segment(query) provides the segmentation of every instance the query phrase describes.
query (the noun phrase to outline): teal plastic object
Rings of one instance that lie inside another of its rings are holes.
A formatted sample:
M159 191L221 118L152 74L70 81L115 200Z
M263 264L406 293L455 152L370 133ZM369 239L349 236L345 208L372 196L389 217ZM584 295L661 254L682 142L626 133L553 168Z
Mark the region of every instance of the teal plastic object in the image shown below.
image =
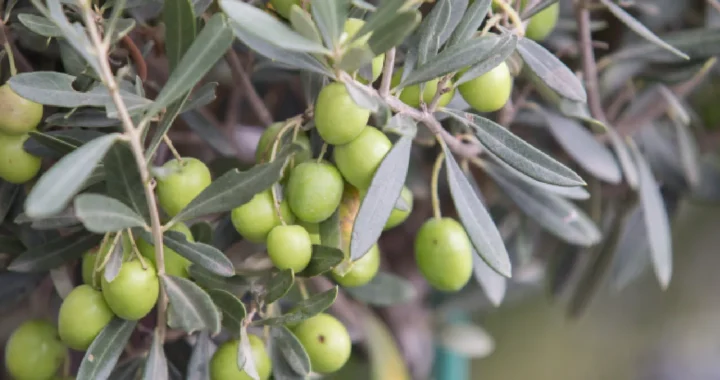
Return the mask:
M435 349L436 355L433 370L433 378L436 380L470 380L470 360L466 357L455 352L446 349L437 343ZM457 312L447 316L446 323L460 323L469 321L468 315L463 312Z

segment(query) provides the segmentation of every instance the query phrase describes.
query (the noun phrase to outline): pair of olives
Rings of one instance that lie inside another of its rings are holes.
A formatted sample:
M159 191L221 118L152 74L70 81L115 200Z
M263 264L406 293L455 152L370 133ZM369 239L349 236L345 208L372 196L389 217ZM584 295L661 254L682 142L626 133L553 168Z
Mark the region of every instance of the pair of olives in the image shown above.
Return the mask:
M36 130L42 119L43 113L43 106L22 97L13 91L8 83L0 87L0 178L10 183L17 184L23 184L34 178L38 173L41 167L41 159L25 151L23 146L29 137L29 132Z

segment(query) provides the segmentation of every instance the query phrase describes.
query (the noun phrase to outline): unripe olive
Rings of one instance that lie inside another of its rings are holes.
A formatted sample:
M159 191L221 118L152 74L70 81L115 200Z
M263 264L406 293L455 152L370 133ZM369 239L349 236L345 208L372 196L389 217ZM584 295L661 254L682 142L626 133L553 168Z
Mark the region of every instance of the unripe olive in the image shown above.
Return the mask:
M165 271L167 274L179 277L189 278L188 268L192 263L190 261L175 251L165 246L163 248L163 253L165 265ZM155 247L143 238L138 238L135 242L140 253L157 267L157 263L155 259ZM175 223L168 229L171 231L181 232L189 242L195 242L195 240L190 229L183 223Z
M472 253L471 244L464 228L456 220L449 218L434 218L425 222L417 233L415 243L415 257L420 271L430 285L441 291L457 291L467 284L472 274Z
M367 124L370 116L370 111L359 106L354 101L350 96L344 84L339 82L334 82L324 87L320 92L316 101L314 118L317 131L321 138L329 144L340 145L348 143L354 139L360 134Z
M301 0L269 0L275 10L284 18L289 19L291 11L293 5L301 6Z
M102 293L107 303L115 314L120 317L127 320L138 320L146 316L153 308L157 302L159 295L159 280L154 266L150 261L145 261L147 268L143 268L139 260L135 259L133 261L123 262L120 272L112 282L108 282L103 275L102 282Z
M559 18L560 8L560 2L551 5L542 10L531 17L527 25L525 32L525 36L536 41L543 41L555 28ZM528 1L522 0L521 5L523 9Z
M320 229L318 223L309 223L301 221L297 221L297 224L303 227L308 233L310 237L311 241L313 245L321 245Z
M399 96L399 99L409 106L416 108L420 107L420 84L416 84L403 88ZM422 95L422 100L426 105L430 105L438 89L439 78L435 78L425 83L424 89ZM451 101L455 93L455 90L451 81L447 81L446 86L451 89L447 93L442 94L438 103L438 107L444 107ZM403 70L398 70L393 76L391 80L391 86L394 87L400 84L402 77Z
M259 244L265 242L270 231L276 226L280 225L281 221L274 206L271 190L267 190L257 194L247 203L232 210L231 215L231 220L235 228L242 237L251 242ZM280 208L283 219L286 223L293 223L295 218L288 205L287 198L280 203Z
M262 134L258 142L255 155L256 159L256 162L268 162L271 156L273 144L276 137L285 124L284 122L278 122L270 125ZM304 132L299 132L296 138L295 143L302 146L305 149L295 154L295 162L298 163L303 162L311 158L310 140ZM284 133L284 137L292 136L293 130L289 130ZM279 152L281 148L279 146L277 152Z
M174 217L208 186L211 184L212 179L211 174L207 166L201 161L195 158L189 158L187 157L182 159L182 163L175 159L169 161L162 167L171 173L161 178L157 178L157 188L156 188L158 199L160 205L170 217Z
M326 162L305 162L295 167L291 172L287 187L287 197L290 208L297 218L307 223L318 223L330 217L335 211L340 203L344 186L344 182L340 173L336 167Z
M513 82L507 63L503 62L488 72L480 76L458 86L461 95L466 102L477 111L484 112L493 112L502 108L508 101L512 92Z
M41 159L25 151L23 145L29 137L27 134L23 135L15 136L0 134L0 177L6 181L15 184L23 184L29 181L35 177L41 168Z
M5 365L12 378L19 380L51 379L67 358L67 348L59 341L57 329L49 322L42 320L29 320L20 325L10 336L5 347Z
M350 41L361 28L365 24L364 20L356 18L348 18L344 25L344 33L341 37L341 41ZM372 63L372 78L371 83L378 79L382 72L385 56L384 53L373 58ZM368 42L373 33L370 32L353 42L351 46L360 46ZM362 78L357 79L362 83L368 84L366 80Z
M413 207L414 199L413 194L407 186L404 186L401 192L401 198L404 200L408 207L408 211L404 211L397 209L393 209L390 216L385 225L384 230L388 230L397 226L404 222L408 217L412 211Z
M367 126L357 138L347 144L335 147L333 154L334 161L346 181L361 190L365 190L369 187L375 172L386 155L392 147L392 143L384 133L373 127Z
M269 257L275 266L280 269L291 269L296 273L301 271L306 268L310 261L312 254L312 242L309 234L302 226L296 225L281 225L273 228L269 234L267 240L267 249Z
M60 308L59 313L58 331L61 339L68 347L80 351L86 350L97 336L114 317L114 314L106 302L101 292L92 288L90 285L80 285L71 291L64 300Z
M94 271L95 262L96 262L98 254L96 248L83 254L81 268L83 283L88 285L93 286L93 278L96 274ZM99 276L97 284L100 285Z
M42 119L43 113L43 105L24 98L13 91L8 83L0 87L0 133L8 135L24 135L33 130L35 130Z
M293 328L293 332L306 350L311 362L311 370L318 373L332 373L342 368L350 357L352 346L349 334L345 327L341 322L331 315L325 313L321 313L315 316L301 322Z
M377 273L380 266L380 251L378 245L374 244L368 252L361 258L353 263L350 271L343 275L339 274L336 270L333 270L332 275L333 279L341 285L345 287L356 287L364 285L371 281Z
M220 345L213 355L210 364L210 376L211 380L251 380L251 378L245 371L241 371L238 367L237 360L238 350L240 342L237 340L231 340ZM271 360L266 350L264 342L257 335L248 335L253 361L260 380L266 380L270 378L272 367Z

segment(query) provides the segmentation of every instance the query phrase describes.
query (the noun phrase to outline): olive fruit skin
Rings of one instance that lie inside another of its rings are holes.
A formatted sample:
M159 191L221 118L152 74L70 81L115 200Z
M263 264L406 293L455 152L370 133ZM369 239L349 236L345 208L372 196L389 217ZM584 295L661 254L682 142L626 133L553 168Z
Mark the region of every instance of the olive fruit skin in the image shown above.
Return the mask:
M346 328L340 321L330 314L324 313L319 314L303 321L293 328L293 332L306 350L310 359L312 371L320 373L332 373L342 368L349 358L351 353L352 346L349 334Z
M58 338L57 329L49 322L42 320L29 320L20 325L12 334L7 341L5 349L5 365L11 377L17 380L42 380L52 378L65 361L68 353L66 348Z
M0 133L0 177L6 181L15 184L23 184L29 181L35 177L41 168L41 159L31 154L24 150L23 145L29 137L27 134L18 136L4 135Z
M256 161L257 163L268 162L272 154L272 149L274 141L276 137L285 124L282 122L278 122L270 125L262 134L258 142L255 155ZM310 147L310 141L307 135L303 132L299 132L296 138L295 143L302 146L303 150L295 154L294 158L296 163L303 162L310 159L312 153ZM289 130L284 133L284 137L289 137L293 134L292 130ZM281 147L279 147L278 152L280 151Z
M341 275L333 269L332 276L336 282L344 287L356 287L364 285L371 281L377 273L380 265L380 251L378 245L374 244L368 252L361 258L353 263L351 270L344 275Z
M235 228L242 237L251 242L259 244L265 242L270 231L275 227L281 225L281 221L277 214L272 197L271 190L266 191L256 194L249 202L232 210L231 215L231 220ZM280 204L281 213L286 223L293 223L295 219L286 198Z
M156 304L159 296L159 280L156 273L156 269L152 263L146 260L145 263L148 269L143 269L142 264L136 259L131 261L123 262L120 272L112 282L108 282L103 275L102 282L102 292L108 305L115 314L120 317L127 320L139 320L148 314Z
M554 30L558 21L560 11L559 2L551 5L531 17L527 25L525 32L526 37L536 41L542 41ZM527 0L523 0L521 4L524 9Z
M353 101L343 83L335 82L324 87L320 92L317 99L315 107L315 123L316 129L321 138L329 144L336 145L340 145L348 143L357 137L367 125L370 115L370 111L362 108Z
M312 242L309 234L304 227L297 225L281 225L273 228L269 234L267 240L267 249L269 257L275 266L280 269L291 269L296 273L301 271L306 268L310 261L312 253Z
M513 85L513 80L507 64L503 62L488 72L467 82L463 83L458 86L459 91L464 100L472 107L476 110L482 112L494 112L501 109L506 104L510 97Z
M83 254L82 258L81 271L82 275L83 283L88 285L93 286L93 282L94 268L98 255L97 250L92 250ZM99 284L100 282L96 282Z
M344 186L344 182L340 173L336 167L326 162L306 162L297 166L291 171L287 187L287 197L290 208L297 218L308 223L319 223L332 215L340 203Z
M23 135L37 128L42 119L43 113L43 105L26 99L14 92L8 84L0 86L0 133L8 135Z
M182 158L182 163L175 159L169 161L162 167L172 172L163 178L157 178L157 193L159 204L170 217L174 217L211 183L212 179L210 171L206 165L201 161L195 158Z
M106 302L101 292L92 288L90 285L80 285L71 291L60 306L59 315L58 330L60 338L68 347L80 351L85 351L101 331L113 319L114 314Z
M320 236L319 223L308 223L300 221L297 224L303 227L308 233L310 237L311 241L313 245L321 245L321 240Z
M385 134L376 128L367 126L358 137L349 143L341 146L336 146L333 152L333 158L337 167L347 182L359 189L364 190L369 187L375 172L386 155L392 147L392 143Z
M237 357L239 342L238 340L231 340L220 345L214 354L210 362L210 376L211 380L251 380L251 377L237 367ZM257 370L260 380L266 380L270 378L272 368L272 364L264 343L258 336L250 334L248 337L256 370Z
M350 41L366 22L364 20L356 18L348 18L344 25L344 33L341 37L341 41ZM371 63L372 67L372 74L371 83L377 80L381 74L383 68L385 55L384 53L373 58ZM351 46L360 46L368 42L373 32L367 34L352 43ZM359 81L367 84L367 80L359 77Z
M165 269L167 274L179 277L189 278L188 269L191 263L190 261L175 251L164 245L163 251L164 255ZM151 261L154 266L157 267L157 263L155 259L155 247L144 239L142 238L137 238L136 244L139 251L144 257ZM168 231L174 231L182 233L189 242L196 242L189 228L183 223L174 223Z
M284 18L289 19L291 11L293 5L301 6L301 0L269 0L275 10Z
M393 208L389 218L386 222L384 230L387 230L395 227L403 223L408 217L412 211L413 208L414 198L413 194L407 186L404 186L402 190L400 195L407 205L409 210L405 211Z
M416 84L403 88L399 96L399 99L409 106L416 108L420 107L420 84ZM424 89L422 95L422 99L425 104L430 105L437 91L439 83L439 78L435 78L425 83ZM438 104L439 107L444 107L451 101L455 93L455 89L449 80L446 84L451 90L441 95ZM393 76L391 80L391 86L394 87L400 84L402 77L403 70L398 70Z
M425 222L417 233L415 243L415 258L420 271L431 286L439 290L449 292L457 291L467 284L472 274L472 247L466 232L458 222L451 218L434 218Z

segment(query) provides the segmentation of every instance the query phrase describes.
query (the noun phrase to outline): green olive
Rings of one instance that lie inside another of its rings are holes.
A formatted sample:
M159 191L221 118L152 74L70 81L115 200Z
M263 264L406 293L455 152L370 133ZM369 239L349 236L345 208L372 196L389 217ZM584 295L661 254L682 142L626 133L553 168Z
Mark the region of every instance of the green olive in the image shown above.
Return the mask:
M507 64L503 62L488 72L478 77L459 85L459 91L464 100L472 107L476 110L482 112L493 112L503 108L509 99L512 92L513 80Z
M265 131L264 131L259 140L256 150L255 156L258 163L269 161L272 151L273 144L280 130L285 126L284 122L272 123ZM310 148L310 141L307 135L303 132L299 132L296 138L295 143L303 147L304 149L295 155L295 162L298 163L303 162L310 159L312 152ZM292 130L287 130L283 136L292 135ZM278 153L281 148L278 148Z
M367 126L357 138L347 144L335 147L333 154L334 161L346 181L361 190L365 190L369 187L375 172L386 155L392 147L392 143L385 134L376 128Z
M378 271L380 266L380 251L378 245L374 244L368 252L361 258L353 263L350 271L342 275L333 269L332 276L334 280L344 287L356 287L364 285L371 281L374 278Z
M165 269L167 274L179 277L189 278L188 269L191 263L190 261L175 251L164 245L163 251L164 255ZM143 256L151 261L155 267L157 267L157 263L155 259L155 246L141 237L136 240L137 247L139 251ZM186 224L180 222L172 225L169 231L181 232L189 242L196 242L190 230Z
M555 28L559 18L560 8L560 3L558 2L549 6L531 17L527 25L525 33L526 37L536 41L541 41L547 38L547 37ZM522 0L521 4L523 9L528 1Z
M31 131L35 130L42 119L43 113L43 105L24 98L13 91L8 83L0 87L0 133L8 135L24 135Z
M349 334L346 328L341 322L331 315L325 313L321 313L317 315L301 322L293 328L293 332L304 347L310 359L312 371L323 374L335 372L343 367L349 358L351 353L352 346Z
M350 41L361 28L365 24L364 20L356 18L348 18L344 25L344 32L340 39L341 42ZM383 53L372 59L372 78L371 83L377 80L381 74L383 68L385 55ZM368 42L373 33L370 32L353 42L351 46L356 47L361 46ZM362 83L367 84L367 80L363 78L357 78Z
M97 336L114 317L114 314L106 302L101 292L92 288L90 285L80 285L71 291L64 300L60 308L59 315L58 330L60 338L68 347L80 351L85 351Z
M390 216L385 225L384 230L388 230L397 226L404 222L408 217L412 211L413 207L414 198L412 193L408 187L404 186L401 192L401 196L402 198L408 206L408 210L404 211L394 208L392 211Z
M318 223L309 223L301 221L297 221L297 224L303 227L308 233L310 237L311 241L313 245L321 245L320 229Z
M242 237L251 242L260 244L265 242L270 231L277 226L282 224L274 205L271 190L266 191L256 194L249 202L232 210L231 215L231 220L235 228ZM283 219L286 223L294 223L295 217L291 211L285 198L280 204L280 208Z
M42 320L28 320L20 325L10 336L5 347L5 365L11 377L17 380L26 380L49 379L53 377L65 361L68 354L67 349L59 339L57 329L49 322Z
M421 103L420 98L420 84L416 84L403 88L399 96L399 99L408 105L415 108L419 108ZM436 78L425 83L424 89L422 95L422 100L426 105L430 105L435 96L438 89L439 78ZM454 87L451 81L447 81L447 85L451 90L441 95L438 104L439 107L444 107L451 101L455 93ZM391 87L395 87L400 84L402 78L403 70L399 69L393 76L391 80Z
M301 271L306 268L310 261L312 254L312 242L309 234L302 226L296 225L281 225L273 228L269 234L267 240L267 248L268 254L275 267L282 269L291 269L296 273Z
M340 204L344 186L344 182L340 173L336 167L326 162L317 163L313 161L300 164L291 171L286 191L290 208L297 218L308 223L319 223L332 215Z
M207 166L201 161L195 158L186 158L182 158L182 163L175 159L169 161L162 167L171 173L161 178L157 178L157 190L158 201L160 205L170 217L173 217L181 211L199 194L212 183L211 174Z
M448 292L460 290L470 279L472 272L472 250L470 241L463 227L456 220L449 218L434 218L425 222L417 233L415 243L415 256L418 268L429 284L439 290Z
M25 151L23 145L29 137L26 133L25 135L13 136L0 134L0 177L6 181L15 184L22 184L28 182L36 176L41 167L41 159Z
M251 380L251 378L245 371L241 371L238 367L238 353L240 341L236 340L231 340L220 345L213 355L209 365L210 369L210 376L211 380ZM268 354L263 341L257 335L248 335L253 360L260 380L266 380L270 378L272 367L271 359Z
M112 282L108 282L103 275L102 282L102 292L105 299L113 312L118 316L127 320L138 320L146 316L153 308L157 302L159 295L159 280L154 265L145 259L145 265L148 267L144 269L139 260L135 259L134 260L123 263L120 272Z
M334 82L324 87L320 92L316 101L314 118L316 129L321 138L329 144L340 145L348 143L357 137L362 131L368 123L370 115L370 111L359 106L355 102L350 96L344 84L339 82Z
M301 0L270 0L270 3L277 12L279 14L284 18L289 19L291 14L292 6L295 5L301 6Z

